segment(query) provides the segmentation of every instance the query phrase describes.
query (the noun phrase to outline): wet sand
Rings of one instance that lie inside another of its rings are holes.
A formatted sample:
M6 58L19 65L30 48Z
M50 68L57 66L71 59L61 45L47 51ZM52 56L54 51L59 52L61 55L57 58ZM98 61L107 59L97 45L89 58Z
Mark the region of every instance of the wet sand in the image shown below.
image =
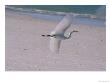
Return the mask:
M67 32L69 32L73 29L78 30L79 32L72 34L72 38L68 40L62 41L59 54L53 54L49 49L49 40L51 39L47 38L41 37L42 34L49 34L55 27L58 23L60 21L54 21L39 19L23 14L19 14L14 12L6 11L5 25L6 25L5 29L6 29L5 33L6 39L6 47L5 45L6 50L5 59L5 67L6 71L105 71L106 69L106 28L104 27L100 27L89 25L78 24L74 25L74 23Z

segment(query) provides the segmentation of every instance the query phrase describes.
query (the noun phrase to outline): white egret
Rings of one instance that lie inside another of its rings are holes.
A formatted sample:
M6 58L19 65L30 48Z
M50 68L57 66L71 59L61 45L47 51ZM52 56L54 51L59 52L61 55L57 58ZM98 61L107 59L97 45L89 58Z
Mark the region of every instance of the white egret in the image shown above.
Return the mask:
M50 35L41 35L45 37L46 36L46 37L50 37L50 50L55 53L59 53L59 51L60 45L62 40L69 39L70 38L72 33L75 32L79 32L74 30L72 32L71 31L67 37L65 36L64 35L65 31L69 28L72 22L72 18L73 20L72 15L68 14L67 14L56 27L50 34Z

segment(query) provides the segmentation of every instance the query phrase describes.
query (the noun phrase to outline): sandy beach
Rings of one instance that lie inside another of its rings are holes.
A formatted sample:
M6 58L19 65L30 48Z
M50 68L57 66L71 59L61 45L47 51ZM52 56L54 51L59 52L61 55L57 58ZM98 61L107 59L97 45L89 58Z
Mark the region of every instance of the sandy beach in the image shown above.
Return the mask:
M99 27L94 25L78 24L72 24L70 28L70 29L67 30L67 33L71 31L72 29L80 31L76 33L73 33L71 39L66 40L62 41L59 54L54 54L50 51L49 47L49 43L50 39L48 38L41 37L42 34L49 34L55 27L59 22L59 21L44 20L39 18L35 18L31 16L25 14L17 13L13 11L6 10L5 23L5 40L6 44L5 49L6 49L5 60L5 70L8 71L106 71L106 27ZM75 21L74 19L73 23Z

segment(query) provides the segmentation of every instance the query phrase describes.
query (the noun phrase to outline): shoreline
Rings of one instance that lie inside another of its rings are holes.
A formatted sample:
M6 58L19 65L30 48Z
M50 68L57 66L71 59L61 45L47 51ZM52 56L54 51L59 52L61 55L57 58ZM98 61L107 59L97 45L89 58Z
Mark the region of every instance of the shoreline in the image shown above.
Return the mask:
M6 13L7 11L10 12L23 15L27 15L37 19L47 20L54 21L59 21L65 16L60 15L45 13L40 13L36 12L32 13L34 12L30 12L16 11L8 9L6 9ZM90 25L100 27L106 27L105 22L106 24L105 20L101 20L99 19L86 17L80 16L74 16L73 14L73 24L79 24Z

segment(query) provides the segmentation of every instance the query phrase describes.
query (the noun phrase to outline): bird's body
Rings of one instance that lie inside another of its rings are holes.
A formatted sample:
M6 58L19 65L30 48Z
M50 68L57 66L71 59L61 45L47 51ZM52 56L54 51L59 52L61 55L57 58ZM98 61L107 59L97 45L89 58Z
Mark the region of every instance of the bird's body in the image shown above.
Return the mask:
M73 17L71 16L73 15L67 14L56 27L50 34L51 35L41 35L44 36L50 37L50 50L55 53L58 53L59 51L60 45L62 40L69 39L70 38L72 33L74 32L78 32L79 31L74 31L70 32L68 36L64 36L65 31L69 28L72 22Z

